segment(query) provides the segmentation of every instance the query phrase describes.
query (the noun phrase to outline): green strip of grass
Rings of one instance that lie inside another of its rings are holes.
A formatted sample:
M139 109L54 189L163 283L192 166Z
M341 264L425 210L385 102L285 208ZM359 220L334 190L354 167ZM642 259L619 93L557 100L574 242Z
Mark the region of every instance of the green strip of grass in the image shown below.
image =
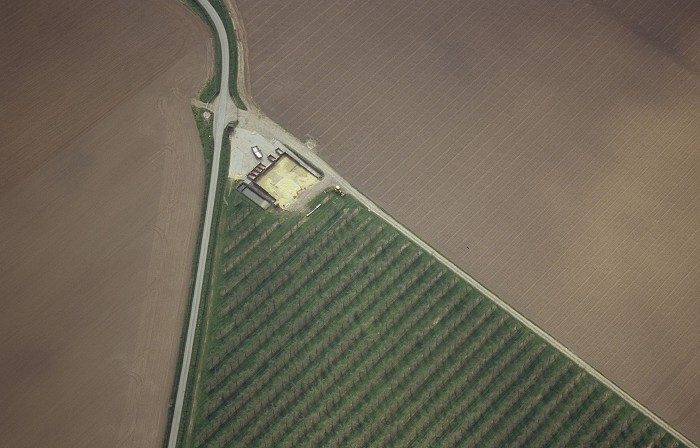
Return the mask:
M223 23L226 30L229 43L230 56L229 75L229 93L234 100L238 108L244 110L248 109L238 93L237 71L238 73L238 57L235 33L232 20L225 6L221 0L210 0L210 2L217 12ZM215 27L209 17L196 0L185 0L185 2L209 27L214 38L215 56L215 68L213 77L209 79L200 93L200 101L207 103L213 100L219 92L221 68L221 50Z

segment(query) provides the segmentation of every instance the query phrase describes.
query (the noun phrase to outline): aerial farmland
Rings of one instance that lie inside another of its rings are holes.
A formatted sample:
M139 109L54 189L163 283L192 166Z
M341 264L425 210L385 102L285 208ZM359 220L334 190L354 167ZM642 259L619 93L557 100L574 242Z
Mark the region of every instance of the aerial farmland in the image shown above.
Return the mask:
M167 0L87 1L53 2L33 1L3 3L0 21L0 57L2 90L0 168L0 351L0 447L159 447L163 439L189 287L204 181L202 151L190 104L214 69L210 32L197 16L177 2Z
M700 139L700 4L687 0L670 5L640 0L587 2L454 0L441 2L398 1L297 2L240 0L235 3L241 16L251 97L260 109L297 136L317 143L316 151L352 183L392 215L695 442L700 441L700 267L700 154L697 143Z
M6 6L0 19L0 59L4 99L0 114L4 145L0 149L0 447L28 447L421 446L696 447L700 440L700 156L700 4L692 0L661 3L650 0L472 0L418 1L151 0L51 2L31 0Z
M431 446L681 446L679 442L545 342L353 198L329 189L312 200L313 213L264 210L232 188L227 188L218 228L213 280L204 314L201 356L196 363L192 401L180 447L263 446Z

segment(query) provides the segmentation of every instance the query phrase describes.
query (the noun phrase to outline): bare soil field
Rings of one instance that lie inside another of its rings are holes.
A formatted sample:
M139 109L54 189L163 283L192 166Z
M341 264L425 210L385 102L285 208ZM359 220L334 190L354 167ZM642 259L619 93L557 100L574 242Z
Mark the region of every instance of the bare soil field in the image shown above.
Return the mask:
M684 66L697 74L700 70L700 24L700 6L696 0L675 0L653 1L627 0L596 0L592 3L604 8L606 12L633 29L640 37L663 50L679 64Z
M186 304L199 219L204 175L201 145L191 111L190 100L202 86L213 63L210 33L197 16L173 0L128 0L124 2L84 0L73 2L33 1L3 4L0 22L0 56L3 103L0 122L3 142L0 152L0 366L0 447L158 447L163 439Z
M658 2L637 0L591 2L451 0L439 2L402 1L370 2L365 0L296 2L239 0L236 4L242 18L248 51L251 94L260 108L300 138L308 134L319 142L318 151L344 176L394 216L696 442L700 440L700 154L700 96L698 19L700 4L689 0Z

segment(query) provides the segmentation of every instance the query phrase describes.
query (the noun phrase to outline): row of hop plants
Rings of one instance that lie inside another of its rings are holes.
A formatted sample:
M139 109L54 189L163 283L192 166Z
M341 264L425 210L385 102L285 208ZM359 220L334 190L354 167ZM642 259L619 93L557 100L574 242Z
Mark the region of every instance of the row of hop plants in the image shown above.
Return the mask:
M327 222L331 222L339 216L354 213L345 209L343 210L336 210L336 214L330 216L324 215L327 220L305 228L303 232L298 232L298 229L291 228L283 235L279 237L276 244L267 251L259 251L256 257L252 257L244 263L240 263L239 269L232 269L227 273L226 278L229 279L223 287L221 291L221 295L227 297L230 295L234 297L241 297L241 294L230 294L234 289L237 286L252 273L259 273L264 270L266 272L273 272L291 258L297 251L309 246L309 242L320 232L324 229ZM258 284L264 282L266 276L257 275ZM284 248L284 254L279 254L280 248ZM291 236L297 236L295 239ZM353 212L356 213L357 209Z
M555 412L560 404L566 400L570 400L577 390L582 390L580 386L585 378L585 374L572 366L564 376L548 394L544 394L534 409L516 428L514 432L518 435L514 441L522 446L531 445L531 441L535 438L544 425L545 422L549 422L556 414Z
M344 322L346 326L350 326L354 333L350 333L359 337L360 333L359 328L355 327L354 328L350 325L354 319L352 317L349 313L345 313L345 318L340 322ZM343 339L343 335L347 335L347 332L343 332L339 334L339 343L344 345L348 345L343 343L349 339ZM353 353L352 351L348 350L349 349L344 347L339 353ZM356 337L352 337L353 341L357 339ZM340 371L344 373L345 369L342 369ZM341 296L340 299L342 300L344 296ZM370 302L364 301L365 304ZM309 396L306 393L305 396Z
M478 425L477 430L469 432L469 425L462 426L463 434L458 437L449 436L449 441L459 441L464 434L468 434L470 443L480 441L482 436L491 436L485 439L485 443L496 445L504 440L512 440L507 436L515 431L512 430L524 420L524 413L516 419L511 417L513 408L518 404L517 410L521 408L530 409L534 407L533 400L534 394L530 393L530 386L534 383L539 381L540 374L526 376L524 385L511 375L511 380L506 382L498 381L492 388L494 392L493 398L486 402L490 406L497 406L493 409L484 411L479 414L479 419L488 423ZM599 401L587 412L580 412L577 425L572 428L566 427L564 431L557 432L566 443L573 441L577 443L603 439L600 434L609 427L615 426L616 432L613 436L621 432L619 423L621 414L622 404L610 405L609 401L614 397L610 394ZM554 369L555 375L546 382L539 382L541 388L546 384L550 386L544 388L545 392L559 388L558 383L565 373L571 370L571 365L568 361L557 364L558 368ZM541 367L541 364L534 364L535 372L548 371L548 366L554 364L555 356L550 356L544 364L546 368ZM516 373L519 377L531 370L523 363L517 363L518 369ZM538 353L529 350L524 362L534 363L533 357ZM410 425L412 432L418 437L421 425ZM438 438L435 432L431 430L430 445ZM503 430L504 425L499 424L505 417L507 422L507 431ZM399 437L398 444L402 445L407 442L404 437ZM423 418L427 420L430 412L424 412ZM512 390L507 388L509 384L518 389ZM585 426L586 430L585 434L580 434ZM666 433L661 432L661 438ZM604 412L597 411L604 408ZM427 439L420 439L422 443ZM490 431L497 428L496 432ZM406 426L413 422L409 421Z
M249 244L240 244L243 242L250 236L254 236L260 233L263 229L269 225L261 215L254 218L256 219L246 221L240 225L238 231L229 236L223 249L223 253L226 254L230 253L233 249L239 246L246 246Z
M405 343L408 339L402 336L407 333L408 327L402 329L398 329L390 334L397 337L387 338L377 338L378 345L369 349L363 347L355 352L360 358L355 360L352 365L357 367L346 377L349 380L339 386L340 395L344 397L352 397L352 404L350 400L344 400L340 405L356 404L362 401L362 399L353 388L364 387L367 385L367 380L370 376L369 373L374 370L377 365L385 362L390 359L387 355L395 346L407 347ZM342 408L338 407L330 417L337 423L343 420ZM412 295L413 303L419 302L423 296L421 293ZM396 314L397 320L400 320L400 315ZM365 378L361 385L359 379ZM401 353L402 357L408 351ZM419 308L412 308L413 312ZM332 427L333 423L328 423Z
M232 372L236 372L235 377L239 383L244 383L249 378L254 377L261 366L267 363L267 356L257 356L256 364L247 368L251 375L243 375L241 371L236 371L235 366L246 365L249 358L256 355L273 353L274 345L270 348L268 343L284 345L284 341L280 340L280 337L284 336L286 340L292 339L296 332L308 324L310 317L304 311L297 300L289 302L294 306L294 314L296 325L294 328L288 328L280 329L280 325L270 325L272 322L268 320L267 324L263 327L263 331L257 333L258 337L248 341L241 346L246 349L242 352L234 352L232 359L232 369L218 369L216 373L221 381L229 376ZM209 388L213 389L217 384L210 384Z
M389 389L392 393L385 402L388 402L388 406L382 409L382 416L381 420L386 424L396 415L396 413L403 405L400 399L391 399L396 393L405 390L404 385L410 381L411 371L402 367L396 370L397 375L391 379L395 382L393 388L390 384ZM380 428L386 428L386 425L381 425ZM371 435L376 439L376 434Z
M339 252L327 252L310 260L311 264L304 266L305 275L298 275L299 263L289 264L286 270L278 274L262 288L242 301L244 308L233 316L233 322L239 324L230 328L235 328L236 344L223 344L225 349L210 358L209 369L213 370L218 364L223 359L237 347L245 346L248 353L241 356L240 351L235 358L241 361L247 358L249 354L258 352L260 348L257 344L243 344L243 340L255 332L259 332L267 328L274 328L268 323L275 318L273 314L278 312L284 307L291 307L300 305L298 301L290 301L289 298L302 293L311 284L318 285L317 277L322 273L320 268L331 260L339 258ZM347 257L340 257L341 262L347 262Z
M582 425L588 423L589 419L602 408L606 401L613 395L611 391L599 386L590 399L585 402L578 408L576 412L570 415L566 420L567 424L560 428L547 442L557 446L568 446L571 440L580 429Z
M500 319L494 312L490 318L478 327L471 336L469 341L460 346L464 352L463 364L456 372L456 376L452 376L445 382L444 387L449 389L451 381L452 385L462 392L465 381L459 381L460 376L469 373L468 362L477 363L472 372L478 371L482 365L487 365L494 355L502 353L501 348L508 345L511 335L504 320ZM396 400L396 409L392 411L385 427L381 428L378 438L378 443L394 443L401 432L403 426L395 420L400 416L399 400ZM466 378L473 380L476 375L475 373ZM405 393L406 388L401 388L401 392Z
M295 225L288 229L285 235L290 236L297 231L300 225ZM304 235L308 238L310 238L313 236L313 232L308 232L304 234L300 232L299 234ZM321 223L312 228L318 231L321 229L320 225L324 225L322 221ZM209 369L213 369L212 361L210 358L209 365ZM279 246L285 241L278 239L277 242ZM221 361L215 359L214 363ZM342 212L336 210L337 214ZM329 219L332 219L332 215ZM222 291L222 295L223 293L226 291ZM223 346L226 347L226 345Z
M467 382L461 377L459 383L459 391L454 391L454 400L468 404L469 412L455 416L460 425L451 425L447 431L447 438L452 433L458 433L461 437L474 420L480 416L481 406L477 400L496 378L501 370L520 355L521 351L530 340L518 340L518 329L511 326L505 316L500 316L498 320L502 319L503 327L496 338L496 342L480 357L468 367L466 372Z
M453 332L446 324L445 329L451 333L435 347L429 347L429 357L420 369L416 371L416 377L421 383L415 393L405 398L404 405L398 408L385 419L386 425L394 422L406 428L411 428L418 433L424 425L440 416L440 413L429 407L429 401L443 389L456 372L455 368L450 368L450 360L461 355L462 348L472 332L472 328L461 326L471 322L476 326L485 321L487 315L475 316L459 317L459 332ZM377 428L371 432L376 435L382 428ZM398 442L400 445L409 441L403 442L401 437ZM409 432L405 432L403 436L408 436Z
M536 361L544 346L539 344L532 348L530 334L521 342L520 353L515 356L501 367L499 374L493 377L490 384L478 395L478 411L465 420L465 424L461 429L464 434L469 434L469 439L479 443L481 439L489 431L502 415L499 415L499 400L504 399L504 393L520 379L523 374L531 369L536 373L542 373L537 367ZM509 409L501 407L500 411L509 413ZM540 363L539 368L547 367L547 363Z
M642 418L640 413L629 413L623 418L618 417L610 431L611 437L600 435L598 436L592 446L599 446L609 448L615 446L629 446L644 445L649 446L639 442L646 438L645 434L654 427L650 421L639 422ZM680 442L674 439L667 444L672 447L680 446Z
M386 346L378 350L368 360L369 367L361 373L365 380L362 388L357 391L359 395L354 407L345 410L345 415L364 415L371 414L373 407L384 401L380 393L391 387L392 381L390 372L396 364L408 359L418 362L422 362L424 351L415 352L417 340L411 333L413 318L405 319L401 323L404 327L397 327L395 333L398 337L393 338L391 347ZM413 316L424 316L420 319L425 322L432 318L425 307L417 307ZM337 433L335 437L344 437L342 431ZM342 413L338 413L339 420L344 420Z
M284 298L283 304L293 307L297 317L300 317L302 309L303 301L299 300L287 300L292 296L299 294L301 290L308 289L306 284L300 284L290 294L286 294L282 291L279 296ZM235 359L243 363L251 353L256 353L269 351L267 347L261 347L258 345L249 343L245 344L238 344L246 347L246 353L236 352ZM282 324L274 324L275 318L267 317L267 325L257 327L259 331L263 331L280 333ZM290 339L303 327L303 323L295 326L291 325L286 326L281 333ZM280 335L278 334L276 338L273 339L267 334L266 341L274 340L276 344L280 342ZM347 258L344 253L338 258L341 263L347 263ZM312 277L306 280L307 283L320 284ZM276 319L284 319L290 321L286 315L276 316ZM329 301L333 299L332 295L327 295L326 300ZM262 339L258 337L258 342Z
M245 244L243 248L239 248L234 253L225 253L223 260L223 265L222 269L224 274L228 274L233 269L250 256L253 252L259 249L268 247L265 243L270 240L276 229L280 226L279 222L274 222L268 225L261 231L255 234L254 240L250 244Z
M359 407L348 410L344 417L339 414L338 421L342 421L349 415L362 415L365 429L362 434L366 436L375 430L380 421L385 420L387 416L384 407L389 396L395 393L404 386L403 380L412 381L410 375L403 379L397 376L397 372L409 373L405 370L395 370L394 366L402 360L408 357L416 366L422 363L433 363L427 350L420 350L416 353L417 340L405 336L394 340L394 344L401 343L397 348L389 351L385 348L379 362L374 364L372 368L365 374L366 381L357 401ZM453 315L443 316L447 320L455 320L466 321L472 313L475 307L471 306L461 307L461 312L455 309L457 304L453 302L446 307L440 307L439 312L443 314L453 312ZM432 344L436 347L446 342L457 334L451 331L447 325L437 326L435 333L430 338ZM333 431L334 441L345 440L351 435L347 433L348 425L342 431ZM429 322L434 318L426 316L423 320ZM447 295L451 295L456 289L446 291ZM459 300L465 297L454 295L454 299ZM364 438L354 443L365 444ZM432 366L438 367L439 362Z
M515 430L527 414L531 412L542 396L562 378L570 368L570 364L562 362L560 356L549 354L536 373L529 375L524 382L516 383L516 391L508 390L507 395L499 406L498 417L494 422L494 428L485 437L484 443L490 446L496 446L504 444L515 437Z
M345 359L338 360L335 356L330 358L335 362L342 363L339 368L334 365L334 371L337 377L339 373L344 373L353 361L347 359L347 354L354 353L347 349L353 343L362 335L357 327L353 328L351 327L352 320L348 311L349 305L355 302L357 295L363 288L351 288L353 289L341 288L349 292L336 297L333 303L333 307L328 315L324 317L323 321L339 322L342 326L338 328L337 332L324 336L334 349L334 353L338 355L344 355ZM362 277L361 279L367 284L373 279L370 277ZM304 390L303 383L301 388L294 389L294 391L299 391ZM396 253L391 256L395 257Z
M311 332L306 334L305 340L302 343L303 347L308 349L304 351L297 350L295 358L291 359L287 356L275 359L275 363L280 368L276 370L268 370L263 378L258 378L258 388L254 390L247 390L248 393L254 395L272 382L274 382L275 375L284 369L285 379L298 374L306 374L314 370L309 368L314 358L320 353L317 346L310 347L314 342L317 344L324 342L318 338L311 338ZM254 416L255 412L251 413L243 413L243 415ZM287 351L282 354L292 354L295 352ZM344 333L339 337L347 337ZM296 382L289 380L288 383ZM316 320L313 322L320 322ZM313 347L316 347L315 351Z
M285 233L278 235L272 232L273 229L264 232L265 235L275 237L273 243L264 243L264 251L258 252L253 252L263 245L263 241L257 241L245 249L247 253L241 252L239 250L227 253L227 261L232 262L239 262L243 260L255 259L256 255L267 254L273 250L286 243L291 240L293 236L297 237L303 234L296 232L304 222L302 219L289 226L283 226L286 229ZM270 226L282 226L281 221L275 219ZM231 270L231 268L225 269L225 273ZM320 226L315 226L319 229L320 229Z
M591 443L597 438L599 434L604 433L609 434L608 430L614 422L622 414L624 407L624 403L618 400L611 391L608 391L610 395L589 418L585 425L578 428L569 439L568 443L586 446L592 446Z
M600 414L605 416L604 418L600 418L595 431L593 431L585 438L581 439L580 443L585 443L589 446L600 446L602 441L602 434L614 440L621 434L622 425L626 418L623 411L625 407L623 403L618 400L609 400L614 402L614 404L608 404L606 412Z
M276 245L270 248L259 258L246 259L246 263L241 263L242 272L234 272L235 284L251 280L249 276L253 274L253 281L248 290L242 292L244 297L267 280L267 276L260 273L275 272L300 253L314 249L314 238L325 230L324 223L331 223L335 231L346 227L350 219L356 215L358 210L351 211L345 210L339 211L326 222L304 229L306 232L299 232L293 236L302 235L298 238L280 239ZM228 291L224 291L223 295L229 297ZM229 273L229 277L233 276Z
M490 315L491 311L485 310L479 307L480 301L471 299L466 306L461 307L461 311L456 311L454 319L449 319L443 327L443 331L447 331L447 335L442 341L440 357L445 359L459 352L464 340L470 338L473 333ZM368 404L369 408L367 412L370 425L359 440L359 443L369 443L369 437L379 431L381 427L385 426L391 417L393 405L388 405L387 398L395 395L402 386L401 380L392 369L392 364L382 367L381 373L385 380L383 390L373 394L375 398ZM435 388L440 389L452 372L448 366L441 365L440 361L436 361L440 368L435 372L438 376L433 382Z
M466 331L461 331L459 337L449 343L450 352L459 354L441 374L439 378L440 387L436 398L426 408L432 415L444 415L446 411L445 406L457 397L463 389L466 382L473 381L482 365L486 366L493 355L500 350L501 344L496 338L507 336L508 329L505 320L501 319L492 307L488 306L475 322L471 323Z
M510 340L514 334L509 328L502 316L495 312L495 308L489 306L487 312L469 329L467 338L459 338L456 342L455 352L460 354L459 358L453 360L442 381L442 387L440 391L442 399L435 401L432 408L435 415L443 415L449 411L449 406L464 390L466 384L476 381L479 374L496 360L505 346L510 345Z
M226 235L235 234L244 225L242 225L246 220L253 212L251 208L244 205L240 200L237 200L225 209L226 216L225 229Z
M234 277L221 292L221 301L223 305L219 312L222 317L236 312L236 306L244 304L249 295L262 289L268 284L272 272L276 278L281 275L291 275L298 267L290 261L315 250L314 245L311 243L321 229L319 226L314 226L306 232L299 232L302 237L297 239L292 238L286 244L280 243L275 247L270 247L261 257L241 263L241 269L229 272L229 276ZM342 228L349 222L344 220L344 224L335 224Z
M550 421L536 423L543 423L535 432L531 440L531 444L543 443L552 438L560 428L560 419L562 415L567 419L576 414L579 408L585 404L593 395L597 389L596 385L586 382L584 374L581 381L571 391L572 396L565 401L561 399L560 404L563 403L563 408L559 408L556 413L550 414Z

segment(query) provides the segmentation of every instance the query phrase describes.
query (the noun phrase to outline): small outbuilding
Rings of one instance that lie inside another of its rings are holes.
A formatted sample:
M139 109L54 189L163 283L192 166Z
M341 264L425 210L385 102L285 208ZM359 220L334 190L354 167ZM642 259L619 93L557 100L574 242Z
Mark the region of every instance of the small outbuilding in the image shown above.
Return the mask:
M275 199L262 189L258 187L258 186L251 182L252 183L242 183L236 188L239 192L265 210L269 208L271 205L275 205L276 203Z

